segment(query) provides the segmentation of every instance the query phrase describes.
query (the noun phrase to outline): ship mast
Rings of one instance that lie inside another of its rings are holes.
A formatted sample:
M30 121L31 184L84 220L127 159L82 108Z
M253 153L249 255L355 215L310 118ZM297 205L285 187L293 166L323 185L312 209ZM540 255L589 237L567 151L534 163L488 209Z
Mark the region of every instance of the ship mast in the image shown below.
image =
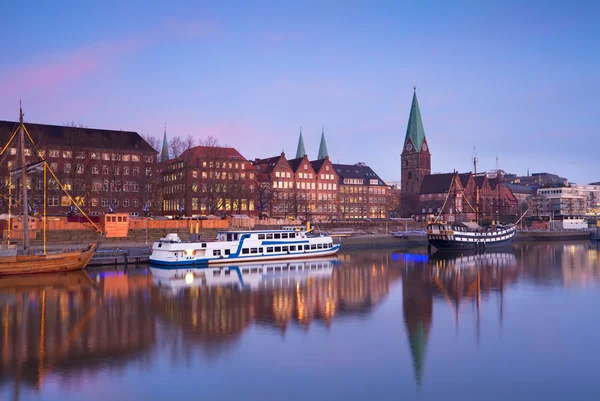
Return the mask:
M477 173L477 162L476 149L474 145L473 156L474 175L475 193L475 219L478 224L479 222L479 195L478 186L476 181Z
M22 200L23 212L23 251L25 255L29 254L30 249L29 248L29 224L28 217L29 219L28 200L27 177L26 171L25 148L25 138L23 120L23 114L21 105L20 104L19 131L19 160L21 171Z

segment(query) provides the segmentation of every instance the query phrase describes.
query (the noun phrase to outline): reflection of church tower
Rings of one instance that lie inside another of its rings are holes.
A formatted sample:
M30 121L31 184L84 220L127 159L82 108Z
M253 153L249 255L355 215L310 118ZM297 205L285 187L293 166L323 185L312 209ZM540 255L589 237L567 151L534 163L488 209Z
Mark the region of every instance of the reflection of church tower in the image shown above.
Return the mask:
M403 214L409 215L413 213L417 203L419 190L425 176L431 174L431 155L429 151L417 98L415 86L412 102L401 158L401 205L403 210Z
M413 270L409 269L405 275L402 282L403 288L403 311L413 362L413 364L417 386L421 386L426 353L426 349L432 318L432 294L426 290L427 279L421 270Z

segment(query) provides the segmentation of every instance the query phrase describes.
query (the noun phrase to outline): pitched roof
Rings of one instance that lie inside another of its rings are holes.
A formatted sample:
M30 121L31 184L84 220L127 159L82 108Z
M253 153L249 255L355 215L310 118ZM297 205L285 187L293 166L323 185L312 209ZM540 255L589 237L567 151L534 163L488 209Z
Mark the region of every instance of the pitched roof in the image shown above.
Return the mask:
M184 151L180 157L180 159L191 158L215 158L213 159L219 158L232 160L247 161L235 148L229 147L219 147L201 146L197 146Z
M323 127L320 143L318 155L317 159L321 160L324 159L329 156L328 153L326 141L325 140L324 129Z
M294 159L288 160L288 163L294 172L296 172L304 159L304 157L300 157Z
M480 189L482 188L486 180L486 176L484 175L478 175L474 177L476 185Z
M415 89L413 96L411 108L407 127L405 139L405 145L409 138L410 138L414 147L417 152L420 152L422 144L425 138L425 134L417 98L416 91Z
M325 159L321 159L319 160L311 161L310 163L313 168L313 170L317 173L319 172L321 168L325 161Z
M300 133L297 147L296 158L302 158L306 153L303 138L302 134L302 130L300 130Z
M32 137L38 147L57 147L64 148L66 147L88 149L107 149L105 150L135 151L151 153L157 153L137 132L116 130L110 130L78 127L60 126L43 124L25 123L25 127ZM0 143L6 143L10 138L19 123L8 121L0 121Z
M434 194L445 193L449 191L454 176L458 174L455 173L445 173L441 174L436 174L426 175L423 180L418 194Z
M469 180L472 175L471 171L467 173L463 173L459 174L459 176L461 183L462 187L465 188L468 184Z
M268 158L262 159L256 159L253 163L259 170L260 171L264 173L270 173L274 168L282 157L285 157L284 153L280 154L280 155Z
M384 181L368 166L363 163L351 165L339 164L333 164L333 167L337 173L339 177L341 184L344 178L350 178L363 179L364 185L386 185ZM377 179L377 184L371 184L370 181L372 179Z

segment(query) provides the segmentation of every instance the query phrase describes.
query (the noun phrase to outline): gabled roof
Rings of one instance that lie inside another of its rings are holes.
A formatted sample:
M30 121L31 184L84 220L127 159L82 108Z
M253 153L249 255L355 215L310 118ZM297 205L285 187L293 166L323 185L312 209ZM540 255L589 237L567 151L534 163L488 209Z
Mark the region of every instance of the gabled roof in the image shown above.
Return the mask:
M43 124L25 123L25 127L32 137L38 147L55 147L64 148L68 147L86 149L100 149L126 151L136 151L150 153L157 153L137 132L77 127L60 126ZM8 121L0 121L0 143L5 144L10 138L19 123Z
M472 173L470 172L466 173L463 173L459 174L459 176L461 183L462 187L465 188L468 184L470 177L471 179Z
M344 178L350 178L363 179L363 185L386 185L384 181L368 166L363 163L351 165L339 164L333 164L333 168L337 173L341 184ZM377 179L379 183L375 184L371 184L370 181L372 179Z
M284 153L280 154L280 155L268 158L262 159L256 159L253 163L257 168L260 171L264 173L270 173L281 159L282 158L286 159L285 158L285 154Z
M425 138L425 134L419 107L416 93L416 89L414 90L413 96L405 138L404 144L410 139L416 151L420 152L422 144Z
M419 191L419 194L434 194L447 193L451 188L452 181L454 176L459 174L453 173L444 173L442 174L438 174L426 175L424 178Z
M293 171L294 171L294 174L298 170L304 159L304 157L299 157L299 158L288 160L288 163Z
M484 175L479 175L474 177L475 181L476 184L479 189L482 189L487 177Z
M311 161L310 163L313 168L314 172L318 174L325 161L325 159L321 159L319 160Z

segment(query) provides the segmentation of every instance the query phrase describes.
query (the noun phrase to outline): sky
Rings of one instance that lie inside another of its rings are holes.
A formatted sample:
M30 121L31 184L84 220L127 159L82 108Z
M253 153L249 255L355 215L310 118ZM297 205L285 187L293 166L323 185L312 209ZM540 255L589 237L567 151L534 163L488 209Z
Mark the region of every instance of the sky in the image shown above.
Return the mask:
M89 127L129 130L162 138L165 122L168 136L217 137L221 143L235 147L248 159L270 157L283 152L294 158L300 126L309 156L315 159L323 126L331 160L341 163L367 162L385 181L400 180L400 160L413 91L413 83L417 82L417 94L432 159L432 172L470 171L474 148L479 159L478 172L498 167L517 174L551 171L580 184L600 180L598 164L600 109L600 4L596 2L511 1L481 2L318 1L288 2L149 2L145 1L43 2L4 0L0 6L3 17L0 26L0 120L18 119L18 102L22 99L26 121L50 124L79 123Z

